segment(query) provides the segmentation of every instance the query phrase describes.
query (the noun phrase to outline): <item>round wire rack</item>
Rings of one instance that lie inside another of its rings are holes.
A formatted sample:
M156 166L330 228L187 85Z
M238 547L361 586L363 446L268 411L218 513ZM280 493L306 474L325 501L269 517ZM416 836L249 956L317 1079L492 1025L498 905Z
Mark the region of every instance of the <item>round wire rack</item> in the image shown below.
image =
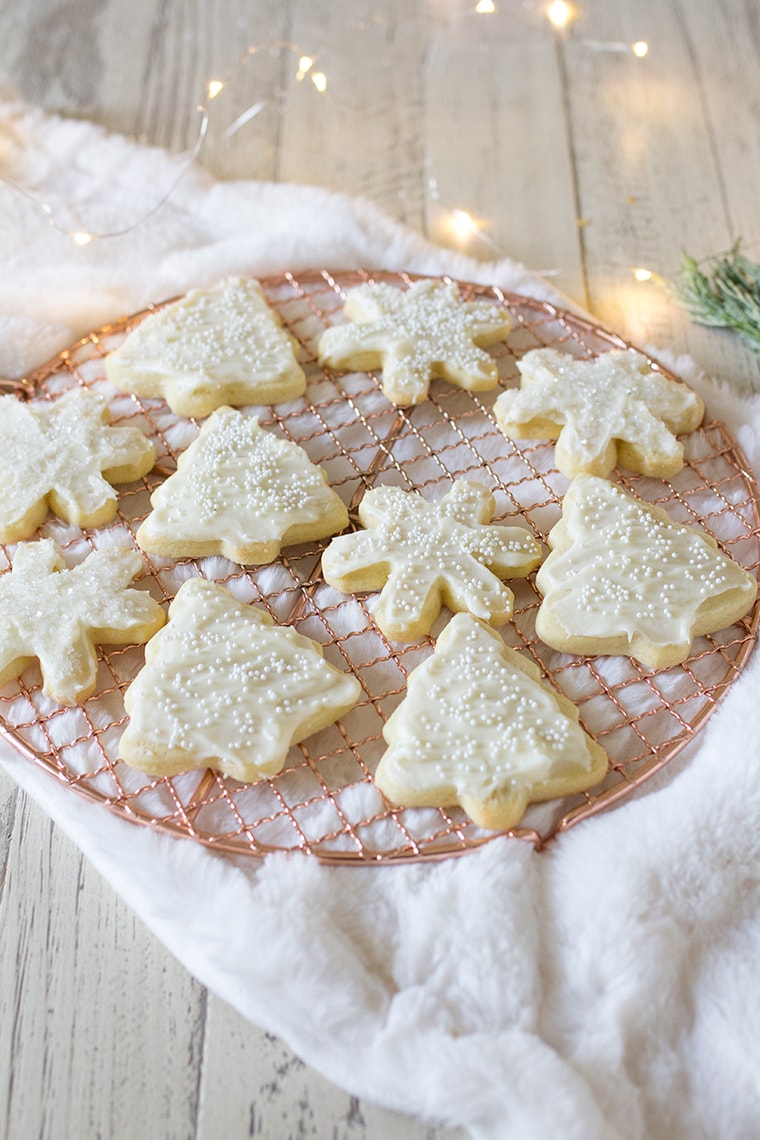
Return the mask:
M756 641L760 603L740 622L716 634L695 639L688 661L658 672L624 657L580 657L553 652L534 633L539 596L532 577L508 583L515 593L514 619L501 631L507 644L537 661L546 679L577 704L584 729L606 749L610 769L600 785L581 795L530 807L519 827L507 833L480 830L460 809L406 809L387 803L372 781L383 748L382 725L403 697L409 672L429 654L447 617L443 614L429 636L413 644L390 643L373 623L370 597L339 594L320 579L321 542L286 549L273 564L243 568L220 557L188 561L144 557L143 587L167 605L185 578L199 574L225 584L236 595L320 642L329 661L359 678L363 699L340 722L293 747L280 774L246 785L208 770L155 780L119 760L119 740L127 719L122 696L144 661L142 646L101 647L97 691L79 707L63 708L44 696L36 664L0 690L0 730L25 756L71 788L133 821L230 853L260 856L273 851L300 851L326 862L365 864L440 858L465 852L506 834L541 846L558 833L619 801L671 760L697 733L743 668ZM303 447L348 505L352 520L365 489L386 482L438 499L459 476L488 485L498 502L494 523L526 525L542 542L558 519L568 481L554 466L554 445L539 441L519 444L505 439L490 413L499 392L467 393L440 380L433 383L427 402L404 410L389 404L374 373L334 374L318 365L315 346L323 329L340 319L347 290L367 280L385 280L404 288L417 278L407 274L312 271L261 280L266 296L295 340L308 382L304 398L257 410L262 425ZM156 443L157 465L143 480L119 487L118 516L106 526L83 530L51 518L38 533L56 540L72 564L98 546L135 546L134 531L150 511L149 496L199 431L197 422L174 416L163 402L115 394L105 379L104 359L153 308L93 332L15 386L17 393L51 400L77 385L108 394L113 424L136 424ZM755 574L760 564L760 501L749 467L724 425L711 421L684 439L687 460L681 473L666 481L618 472L617 482L643 499L664 506L675 520L704 528L740 564ZM489 350L498 364L502 388L519 382L516 360L528 350L549 345L583 358L629 345L617 335L554 305L485 286L457 282L463 298L495 301L510 312L514 327L508 339ZM0 547L0 573L8 570L14 547Z

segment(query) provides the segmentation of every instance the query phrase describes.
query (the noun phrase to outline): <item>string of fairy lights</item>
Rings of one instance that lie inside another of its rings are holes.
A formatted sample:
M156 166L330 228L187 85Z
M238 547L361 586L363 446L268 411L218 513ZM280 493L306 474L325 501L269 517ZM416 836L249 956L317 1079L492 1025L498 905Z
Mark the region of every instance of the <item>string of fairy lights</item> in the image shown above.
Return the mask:
M137 217L121 227L102 231L70 227L61 219L66 209L0 173L0 183L24 197L40 211L49 226L79 246L126 235L155 215L171 198L188 169L201 158L209 136L212 105L230 86L243 69L261 52L279 53L292 58L293 66L289 76L296 83L308 82L321 97L329 91L329 75L318 64L318 57L289 42L275 41L249 46L225 78L215 77L208 80L201 98L195 107L198 124L192 144L178 156L176 173L155 201ZM488 234L487 227L463 206L444 202L436 178L431 177L428 182L429 197L445 212L445 228L457 245L464 246L477 239L498 254L504 254ZM562 37L580 14L580 9L565 0L553 0L540 6L541 15L546 19L557 36ZM251 104L220 132L221 142L231 138L280 97L275 94ZM649 44L643 40L631 41L585 41L590 49L630 53L642 60L649 52ZM485 17L497 14L499 10L498 0L470 0L472 14ZM642 266L632 269L635 280L642 282L656 280L657 275Z

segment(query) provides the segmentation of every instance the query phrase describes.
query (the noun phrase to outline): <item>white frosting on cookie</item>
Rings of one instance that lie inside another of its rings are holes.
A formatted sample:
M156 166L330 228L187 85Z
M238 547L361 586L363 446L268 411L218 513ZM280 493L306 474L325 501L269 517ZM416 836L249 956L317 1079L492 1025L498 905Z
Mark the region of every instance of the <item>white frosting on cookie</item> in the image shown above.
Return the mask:
M501 578L526 576L541 560L541 547L524 528L487 525L495 510L495 500L486 487L473 481L457 480L451 490L435 503L394 486L379 486L366 493L359 507L359 518L367 530L334 538L323 555L322 565L324 580L341 591L381 590L372 614L380 629L391 638L410 641L428 632L444 603L453 611L467 611L495 625L510 619L514 596Z
M493 410L499 426L510 438L557 438L556 460L559 470L570 476L581 473L605 475L617 464L643 473L665 477L676 473L683 465L683 449L674 433L693 431L703 419L704 406L699 396L689 388L651 369L645 357L633 350L613 350L584 361L553 349L538 349L527 353L517 364L521 375L521 389L504 391L497 400Z
M581 652L630 652L645 663L657 665L684 660L696 635L723 629L747 613L755 598L758 584L753 576L717 549L716 541L701 531L673 522L663 509L641 502L606 480L590 476L577 476L564 499L562 519L548 536L552 552L538 571L536 583L544 597L537 620L538 635L551 646Z
M221 405L268 404L291 399L305 392L305 376L295 357L294 342L282 326L278 314L269 306L259 283L251 278L232 277L207 290L192 290L187 295L144 319L126 338L123 344L105 359L107 379L118 389L142 396L164 398L175 413L202 418Z
M480 348L506 338L511 328L511 321L505 309L485 301L463 302L455 285L441 280L420 280L405 291L384 283L364 284L350 291L343 310L349 323L329 327L321 336L318 348L320 362L332 368L365 370L382 368L382 388L390 401L401 406L417 404L426 399L432 378L441 377L467 390L492 389L498 382L498 370L494 360Z
M169 622L147 647L145 666L126 692L125 703L131 719L121 739L121 756L128 764L157 775L209 767L246 782L281 771L290 746L331 723L354 705L362 692L358 680L325 662L320 645L289 627L277 627L265 611L237 601L224 587L200 578L184 582L169 610Z
M384 727L383 734L389 746L378 767L374 782L395 802L416 806L441 806L460 803L476 821L487 827L509 827L518 821L528 802L591 786L599 780L608 766L603 752L580 728L577 712L568 700L542 684L537 666L506 646L498 633L468 615L456 615L440 635L434 653L410 675L407 694Z
M11 395L0 397L0 541L11 542L31 536L51 510L67 521L82 526L95 526L107 521L116 514L117 496L111 483L135 480L151 469L155 460L154 446L137 427L109 426L109 408L104 396L82 389L74 389L52 402L23 403Z
M148 552L176 557L221 554L243 564L272 561L283 546L333 535L348 525L348 512L338 495L329 487L325 471L310 461L304 449L263 429L256 418L230 408L220 408L209 417L196 440L179 458L177 470L151 495L152 512L137 531L137 543Z
M18 675L36 658L40 660L45 694L62 704L74 704L87 698L95 689L97 662L95 644L144 643L164 622L164 612L146 591L126 588L142 569L142 559L135 551L118 549L96 550L73 569L66 569L61 551L50 539L21 545L14 556L11 571L0 576L0 684Z

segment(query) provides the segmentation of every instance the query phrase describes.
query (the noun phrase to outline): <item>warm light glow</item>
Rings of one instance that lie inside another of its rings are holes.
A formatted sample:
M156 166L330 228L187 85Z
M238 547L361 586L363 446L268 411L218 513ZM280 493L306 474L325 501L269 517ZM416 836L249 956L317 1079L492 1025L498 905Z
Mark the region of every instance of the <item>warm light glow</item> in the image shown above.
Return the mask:
M651 280L653 276L652 271L642 267L638 267L633 270L634 279L639 282L646 282Z
M65 222L59 220L57 207L41 198L37 193L17 185L0 171L0 187L7 187L26 198L37 208L45 222L61 236L80 246L129 233L155 214L173 194L177 185L191 163L199 158L210 132L209 126L212 116L210 102L216 98L254 57L267 49L271 57L276 52L289 53L290 67L297 58L299 69L296 78L302 79L309 74L317 91L324 94L327 88L327 75L313 70L319 58L301 53L302 49L290 43L279 40L269 43L249 44L232 72L228 72L226 80L213 79L206 81L205 87L190 106L197 113L197 127L194 140L182 155L182 162L178 164L176 175L171 183L137 219L107 231L92 232L71 230ZM239 115L221 134L222 139L229 139L264 109L273 105L278 97L277 92L272 90L267 97L254 103Z
M642 58L648 54L649 46L647 42L643 41L638 41L631 44L631 49L638 58Z
M565 0L553 0L547 10L548 19L555 28L562 29L568 25L573 16L573 10L570 4L566 3Z
M474 234L478 229L478 225L472 217L467 211L460 209L453 209L451 220L453 231L460 240L464 240Z
M474 11L478 14L492 14L496 12L496 7L493 0L479 0Z

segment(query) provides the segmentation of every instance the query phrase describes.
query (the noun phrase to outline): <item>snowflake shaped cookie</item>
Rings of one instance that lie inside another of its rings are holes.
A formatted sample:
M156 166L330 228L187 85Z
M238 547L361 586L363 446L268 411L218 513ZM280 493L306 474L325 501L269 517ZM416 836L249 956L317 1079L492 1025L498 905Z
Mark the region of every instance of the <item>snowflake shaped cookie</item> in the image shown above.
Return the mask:
M126 338L121 346L105 358L106 375L116 389L145 397L163 398L175 414L203 418L222 405L269 404L289 400L305 392L305 376L295 357L293 341L283 327L276 312L269 305L257 280L234 276L207 290L191 290L185 297L148 316Z
M375 774L375 783L391 802L407 806L443 807L460 804L477 825L491 829L508 829L517 824L530 802L542 801L590 788L606 774L608 763L604 750L581 729L577 710L567 698L541 683L539 667L506 646L498 633L469 615L456 615L439 636L434 653L410 674L406 696L386 723L382 732L388 745Z
M429 631L443 604L453 611L467 611L497 626L511 618L514 596L501 579L526 576L542 559L538 542L523 528L488 525L496 506L489 489L476 482L459 479L440 501L431 503L416 493L385 485L367 491L359 507L359 519L366 530L333 538L322 558L323 577L331 586L344 592L381 590L373 615L378 627L390 638L411 642Z
M431 381L438 376L466 390L483 390L495 387L499 379L496 363L482 348L506 338L511 328L510 318L504 309L484 301L463 302L454 284L438 280L420 280L405 291L385 283L365 284L349 291L343 311L349 322L326 329L319 340L319 362L332 368L366 370L382 368L382 388L388 399L398 406L416 405L427 397Z
M310 461L305 451L296 444L279 438L261 427L257 419L228 407L216 410L204 424L198 437L178 459L178 469L151 495L152 512L136 532L137 543L147 552L172 557L198 557L221 554L240 564L263 563L277 558L282 547L334 535L348 525L348 512L338 495L330 488L324 471Z
M67 521L80 526L97 526L111 519L117 512L117 496L111 484L131 481L139 478L152 468L156 458L153 445L137 427L110 427L108 405L105 397L86 390L74 389L53 402L26 404L9 395L0 397L0 542L13 542L30 537L51 511Z
M158 776L209 767L242 781L254 781L281 771L291 745L326 727L354 706L362 692L358 680L325 662L320 645L289 627L277 627L265 611L237 601L223 586L198 578L184 582L170 607L168 624L147 647L145 665L125 694L125 705L131 718L121 740L121 756L129 765Z
M714 539L702 531L673 522L664 510L638 500L606 480L588 475L575 478L563 502L563 517L547 537L552 551L538 572L536 583L543 597L535 625L539 637L554 649L583 654L627 654L652 668L670 667L687 659L694 637L723 629L742 618L752 607L757 593L757 580L719 549Z
M667 478L683 467L683 447L674 435L695 430L703 420L704 406L699 396L686 386L652 370L645 357L633 350L613 350L584 361L549 348L530 351L518 362L522 388L502 392L493 408L496 420L504 434L513 439L556 439L556 462L559 470L570 477L583 473L605 476L619 463L623 467L652 476Z
M142 568L142 559L134 550L114 549L93 551L81 564L66 570L61 551L50 539L19 546L10 572L0 575L0 684L16 677L37 658L41 667L44 693L57 702L69 705L83 701L95 690L97 665L95 645L144 643L156 632L164 622L164 610L144 591L127 588Z

